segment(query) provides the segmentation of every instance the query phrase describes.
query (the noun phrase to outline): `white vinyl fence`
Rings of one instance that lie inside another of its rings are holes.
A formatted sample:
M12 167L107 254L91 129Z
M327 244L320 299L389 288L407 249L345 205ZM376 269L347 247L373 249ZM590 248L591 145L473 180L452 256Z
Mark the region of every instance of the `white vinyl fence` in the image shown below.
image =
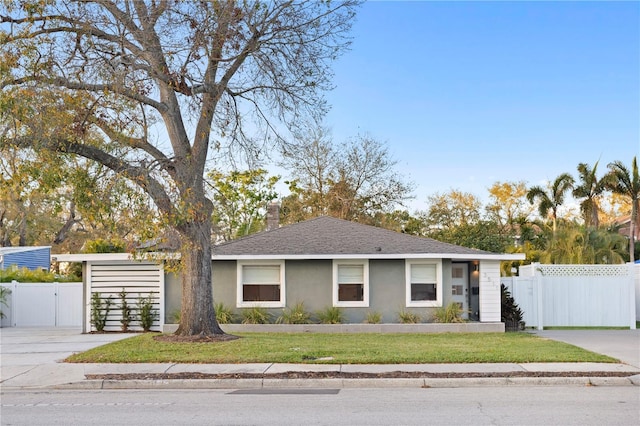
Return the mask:
M7 298L7 306L3 305L1 309L5 316L1 321L1 327L82 327L83 317L82 283L77 282L71 283L19 283L15 281L11 283L2 283L1 286L7 288L11 291Z
M640 265L549 265L534 264L520 267L520 277L502 277L501 281L509 290L523 312L523 319L528 327L540 328L558 326L575 326L598 327L607 326L636 328L638 299L639 295L637 290L640 285L634 278L639 275Z

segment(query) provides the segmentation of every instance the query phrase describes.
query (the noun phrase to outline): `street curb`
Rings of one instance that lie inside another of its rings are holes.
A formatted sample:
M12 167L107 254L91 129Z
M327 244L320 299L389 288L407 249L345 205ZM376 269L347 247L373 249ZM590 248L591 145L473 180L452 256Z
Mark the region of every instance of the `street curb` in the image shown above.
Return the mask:
M60 385L50 386L49 389L74 390L159 389L250 389L267 388L271 389L286 388L337 388L341 389L358 388L444 388L517 386L640 386L640 375L628 377L554 377L532 378L445 378L441 379L421 378L341 379L337 378L321 379L206 379L184 380L180 379L162 380L88 380ZM9 389L26 389L17 387Z

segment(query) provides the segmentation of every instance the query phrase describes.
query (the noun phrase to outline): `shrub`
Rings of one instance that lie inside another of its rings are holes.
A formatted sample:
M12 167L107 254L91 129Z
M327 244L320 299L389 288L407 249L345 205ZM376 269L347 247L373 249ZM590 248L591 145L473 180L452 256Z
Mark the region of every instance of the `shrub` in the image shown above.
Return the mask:
M95 327L96 331L100 332L104 331L106 324L108 315L110 308L112 302L111 297L104 299L101 298L100 293L96 292L91 294L91 316L90 323Z
M341 324L344 320L343 314L341 309L337 307L328 307L323 310L318 312L317 315L320 323L327 324Z
M267 324L270 322L271 316L264 308L256 307L247 309L243 309L242 314L242 324Z
M382 321L382 314L379 312L375 311L373 312L368 312L365 319L365 323L372 324L380 324Z
M413 324L418 323L421 321L421 317L419 315L412 312L401 309L398 313L398 317L401 323L406 324Z
M517 304L507 288L504 284L501 284L501 321L505 323L505 331L515 331L524 329L525 324L522 320L523 313Z
M311 314L305 310L304 304L303 302L299 302L295 304L293 308L284 308L281 316L277 318L276 323L289 324L309 324L311 321Z
M81 279L79 276L73 275L66 276L62 275L58 275L45 270L31 270L25 267L19 268L13 266L5 270L0 270L0 282L10 282L15 281L23 283L36 283L59 282L65 282L80 281Z
M127 304L127 294L124 289L118 294L120 299L120 303L121 317L120 321L122 326L121 327L122 331L126 332L129 328L129 325L134 318L131 307Z
M459 323L464 322L462 317L463 311L462 307L459 303L451 302L445 307L441 307L437 308L434 314L434 321L438 323Z
M154 306L154 302L152 294L150 294L146 297L139 296L137 305L138 311L138 319L142 328L146 332L150 331L151 327L152 327L155 320L159 318L159 314L157 310Z
M0 286L0 319L5 318L6 316L2 310L2 306L4 305L4 306L8 307L7 298L10 293L11 295L11 289L9 288Z
M219 324L228 324L233 322L235 316L231 308L225 305L221 302L214 304L215 313L216 315L216 319Z

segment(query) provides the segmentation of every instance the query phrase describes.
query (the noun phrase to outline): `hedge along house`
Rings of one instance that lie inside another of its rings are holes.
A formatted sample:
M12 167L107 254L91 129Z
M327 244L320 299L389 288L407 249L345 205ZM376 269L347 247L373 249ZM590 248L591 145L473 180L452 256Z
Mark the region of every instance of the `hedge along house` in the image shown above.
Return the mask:
M285 310L303 301L306 311L315 312L331 307L339 307L347 323L362 323L370 312L381 313L383 323L398 323L400 310L420 315L423 321L429 322L435 310L452 302L460 304L465 312L465 319L493 326L488 331L505 330L492 325L501 325L500 261L525 259L523 254L499 254L467 248L329 217L320 217L310 220L269 230L215 246L212 257L213 275L212 280L214 301L232 308L239 315L243 309L264 308L276 319ZM115 300L122 287L133 295L152 296L160 317L153 330L172 331L173 313L179 312L181 301L180 276L165 271L163 265L132 259L131 254L54 255L57 261L83 262L85 320L84 331L90 331L90 303L93 292ZM120 316L116 305L112 307L106 330L118 330ZM232 332L238 329L222 325Z
M362 323L370 312L381 313L383 323L399 322L398 315L400 311L417 313L424 321L430 321L435 309L451 302L460 303L468 320L486 323L499 323L501 319L500 261L525 259L523 254L499 254L467 248L329 217L319 217L310 220L255 234L213 247L213 293L215 301L234 308L239 313L244 309L256 307L265 308L275 318L282 314L282 310L303 301L306 310L313 312L332 307L340 307L347 323ZM167 312L180 310L180 285L168 285L166 292Z

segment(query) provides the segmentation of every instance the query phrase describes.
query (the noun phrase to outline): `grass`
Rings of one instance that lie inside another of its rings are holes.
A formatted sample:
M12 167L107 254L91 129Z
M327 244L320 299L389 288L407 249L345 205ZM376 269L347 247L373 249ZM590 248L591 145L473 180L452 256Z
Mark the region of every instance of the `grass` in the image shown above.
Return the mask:
M214 343L168 343L154 341L152 332L108 344L67 358L66 362L105 363L321 363L344 364L443 363L513 363L540 362L618 362L613 358L587 351L575 346L523 333L454 333L432 334L377 334L263 333L240 333L241 339ZM333 357L329 360L316 361L325 357Z

